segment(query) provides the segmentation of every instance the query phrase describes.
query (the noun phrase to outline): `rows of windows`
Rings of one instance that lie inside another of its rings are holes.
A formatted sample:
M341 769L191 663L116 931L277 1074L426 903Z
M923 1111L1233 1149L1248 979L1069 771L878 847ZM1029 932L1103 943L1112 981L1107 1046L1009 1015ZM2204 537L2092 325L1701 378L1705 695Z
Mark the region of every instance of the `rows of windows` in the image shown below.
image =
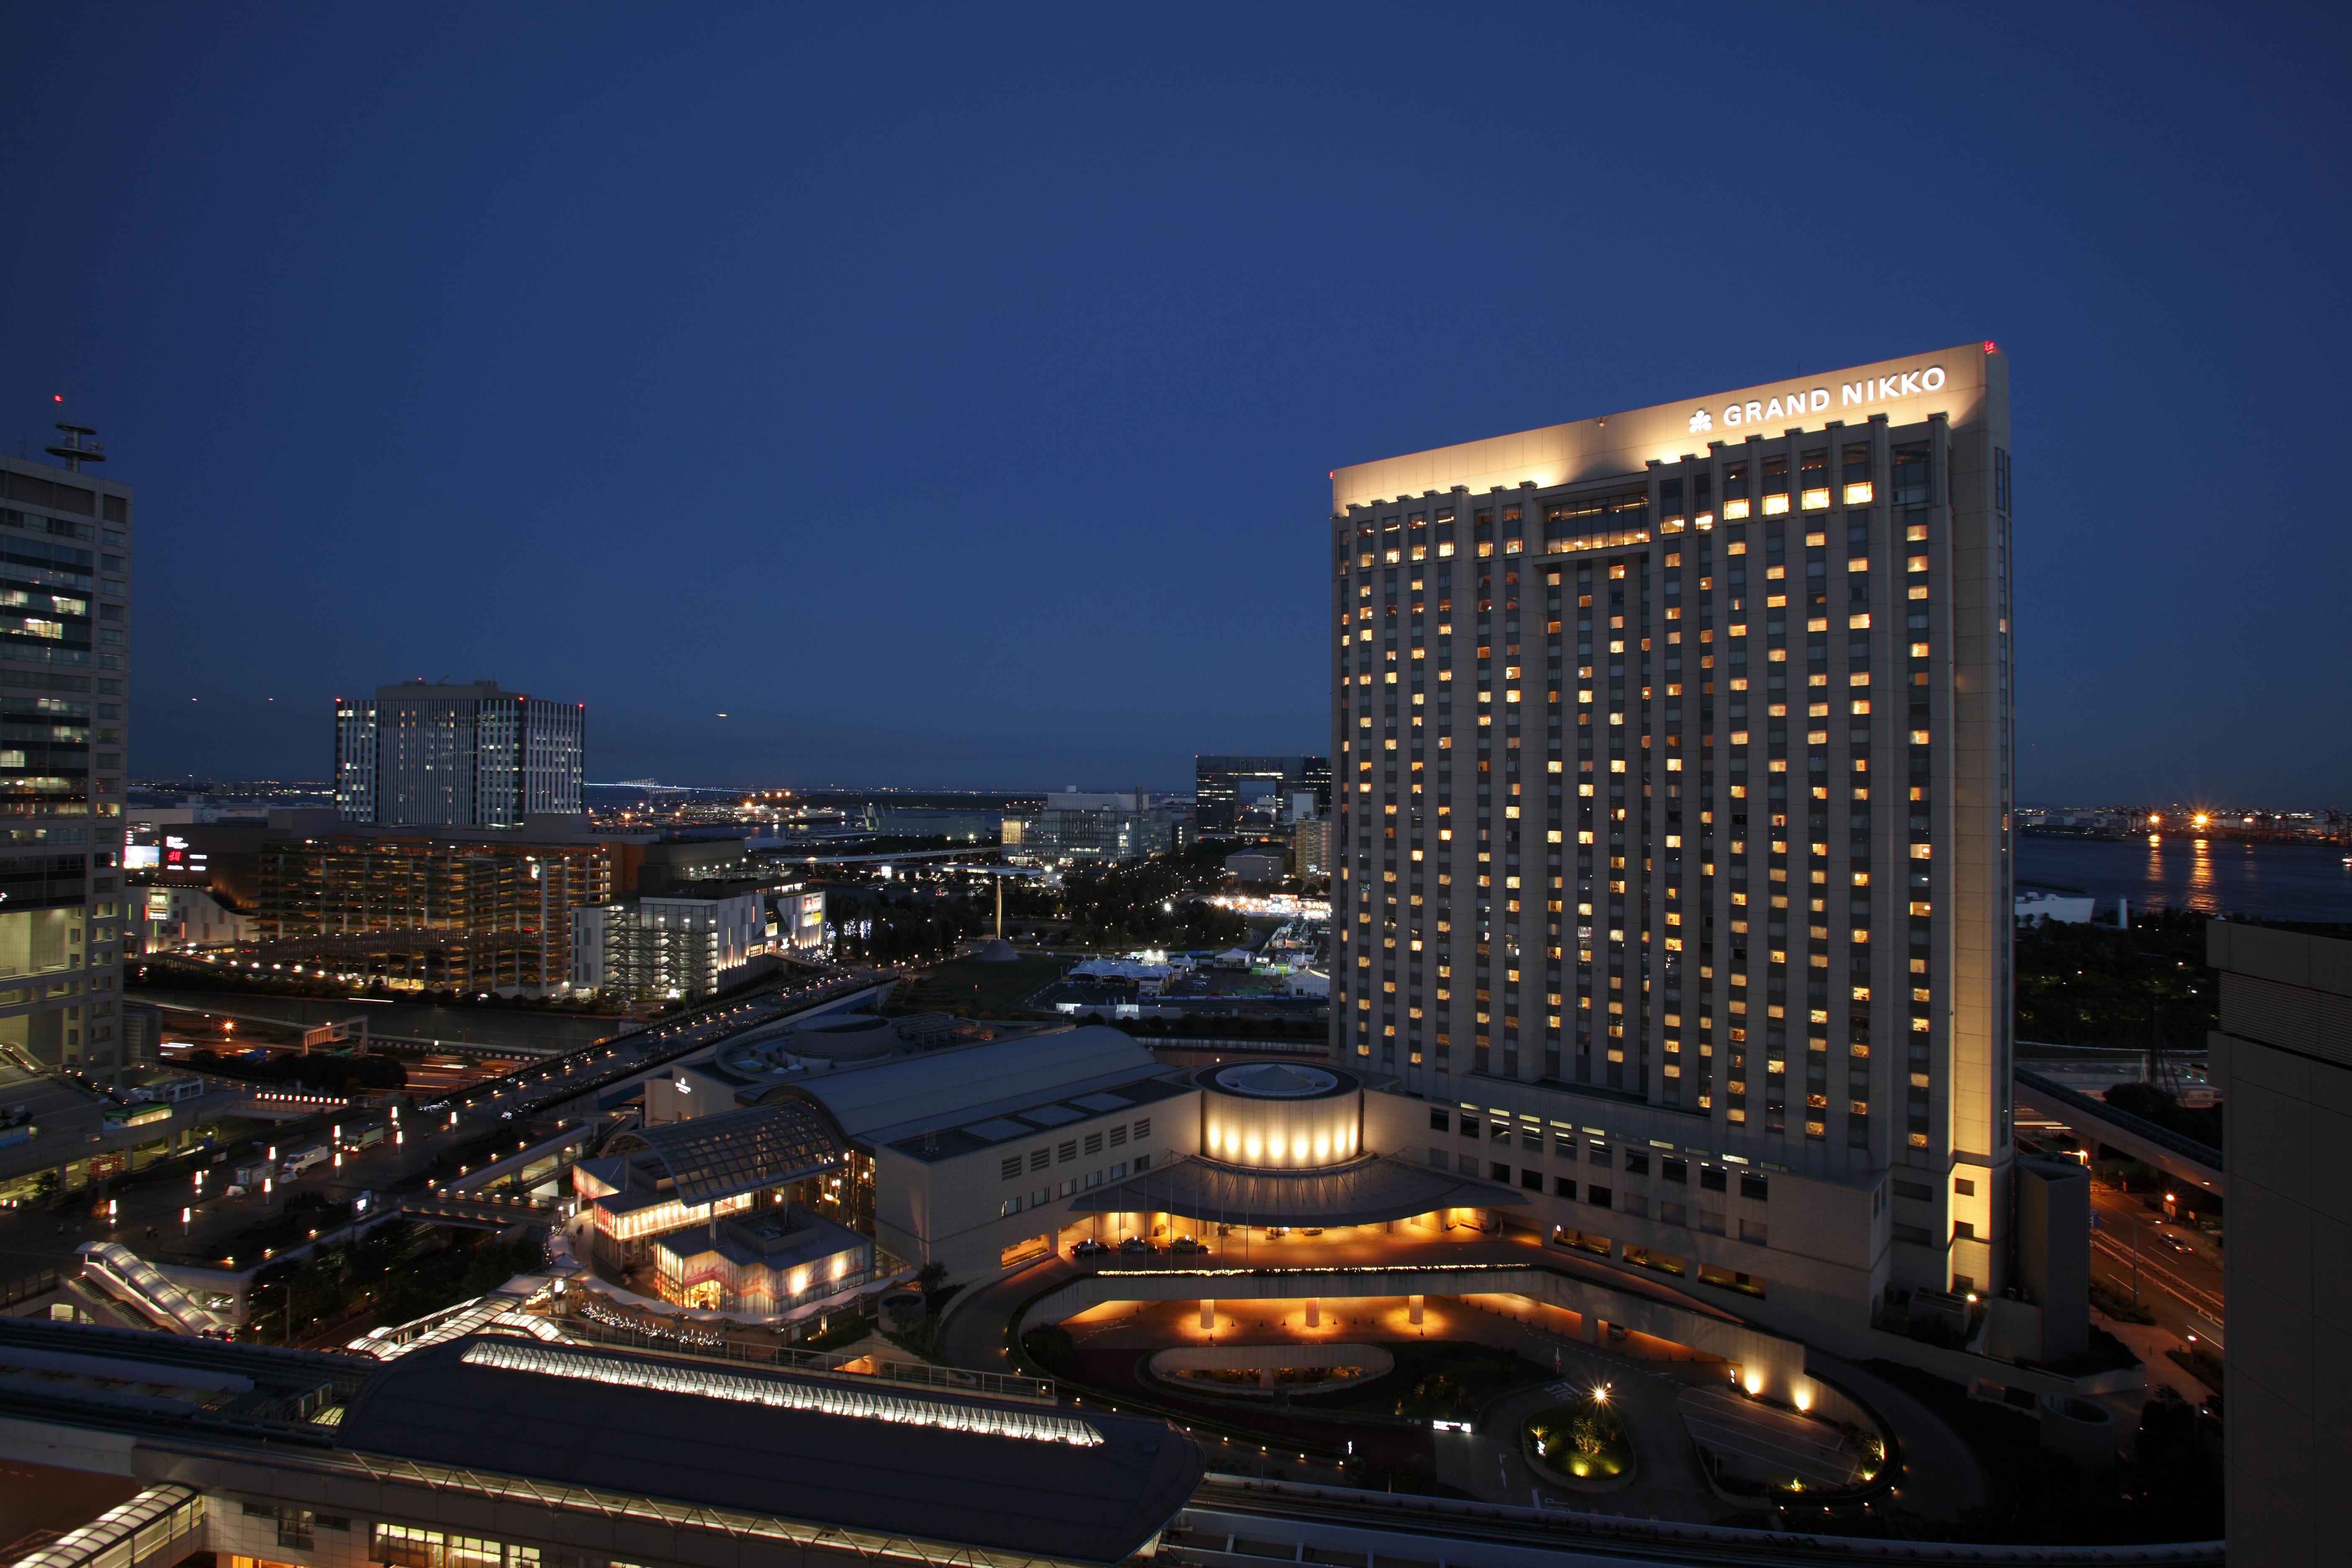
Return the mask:
M1058 1198L1066 1199L1085 1191L1126 1178L1130 1173L1129 1162L1118 1162L1091 1172L1061 1179L1057 1187L1052 1184L1037 1188L1024 1195L1017 1194L1001 1201L999 1213L1002 1217L1048 1205ZM1149 1154L1137 1154L1131 1162L1132 1172L1139 1174L1151 1168L1151 1160Z
M1564 1201L1580 1201L1586 1205L1717 1236L1737 1235L1738 1239L1757 1246L1769 1246L1769 1221L1757 1217L1738 1217L1735 1227L1724 1210L1709 1208L1685 1195L1667 1195L1620 1187L1527 1166L1514 1167L1508 1162L1485 1161L1467 1153L1450 1156L1444 1149L1432 1145L1427 1152L1429 1167L1549 1196Z
M1440 1132L1454 1131L1460 1139L1482 1141L1498 1148L1547 1155L1558 1161L1625 1172L1629 1175L1689 1185L1694 1163L1685 1156L1646 1146L1614 1142L1601 1131L1556 1121L1547 1121L1525 1111L1517 1113L1465 1104L1455 1112L1438 1105L1428 1108L1430 1131ZM1769 1202L1770 1178L1762 1173L1738 1172L1738 1192L1744 1200ZM1696 1167L1697 1185L1706 1191L1727 1192L1732 1173L1725 1167L1700 1162Z
M1139 1143L1149 1140L1151 1124L1150 1118L1141 1118L1129 1124L1124 1122L1062 1141L1057 1144L1037 1148L1027 1152L1025 1169L1030 1172L1044 1171L1055 1163L1073 1163L1083 1154L1091 1156L1128 1143L1131 1132L1134 1141ZM1001 1158L1001 1179L1008 1181L1019 1178L1024 1172L1024 1155L1014 1154Z
M1338 578L1343 787L1339 796L1344 1039L1367 1066L1455 1068L1453 1047L1466 1043L1475 1072L1538 1076L1632 1091L1773 1132L1868 1140L1872 939L1909 941L1907 1134L1927 1142L1927 936L1934 858L1929 622L1931 453L1924 441L1895 445L1879 479L1867 442L1742 458L1707 469L1660 479L1654 521L1647 493L1576 500L1544 509L1545 548L1671 541L1671 546L1549 567L1529 558L1522 506L1470 507L1469 561L1454 557L1457 507L1355 523ZM1905 888L1874 906L1874 829L1907 846ZM1473 973L1454 973L1456 924L1472 936ZM1895 668L1874 668L1872 632L1890 629ZM1848 959L1836 985L1829 974L1832 926ZM1833 823L1850 865L1830 868ZM1577 860L1571 898L1564 855L1573 831ZM1831 1083L1832 1035L1849 1069ZM1717 873L1729 913L1717 931ZM1457 628L1475 653L1457 662Z
M541 1568L541 1552L532 1547L398 1525L380 1524L373 1528L371 1559L390 1568Z

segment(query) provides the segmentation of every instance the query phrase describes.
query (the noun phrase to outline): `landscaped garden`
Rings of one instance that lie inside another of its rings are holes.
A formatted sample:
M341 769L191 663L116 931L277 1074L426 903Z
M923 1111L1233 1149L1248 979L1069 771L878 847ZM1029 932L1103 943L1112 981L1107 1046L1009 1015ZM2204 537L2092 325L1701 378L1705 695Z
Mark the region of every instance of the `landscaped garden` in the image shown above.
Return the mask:
M1556 1376L1554 1372L1502 1349L1469 1342L1408 1341L1380 1343L1395 1357L1393 1370L1356 1388L1300 1397L1293 1403L1298 1410L1370 1411L1384 1415L1420 1419L1470 1420L1494 1397Z
M1522 1427L1523 1443L1529 1460L1550 1473L1574 1483L1608 1481L1629 1475L1634 1466L1633 1446L1623 1422L1604 1394L1598 1392L1582 1399L1542 1409L1528 1418Z

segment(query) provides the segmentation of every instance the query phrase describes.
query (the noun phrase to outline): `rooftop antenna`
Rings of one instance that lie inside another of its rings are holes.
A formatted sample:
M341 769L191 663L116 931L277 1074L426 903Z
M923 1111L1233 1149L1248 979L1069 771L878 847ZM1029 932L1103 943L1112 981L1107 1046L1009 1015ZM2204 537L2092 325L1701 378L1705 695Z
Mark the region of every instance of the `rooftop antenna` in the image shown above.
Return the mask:
M106 460L102 444L91 439L85 442L84 438L96 437L94 428L59 420L54 427L62 433L62 441L44 447L47 453L64 461L70 471L79 473L83 462L99 463ZM53 395L53 403L62 405L62 395Z

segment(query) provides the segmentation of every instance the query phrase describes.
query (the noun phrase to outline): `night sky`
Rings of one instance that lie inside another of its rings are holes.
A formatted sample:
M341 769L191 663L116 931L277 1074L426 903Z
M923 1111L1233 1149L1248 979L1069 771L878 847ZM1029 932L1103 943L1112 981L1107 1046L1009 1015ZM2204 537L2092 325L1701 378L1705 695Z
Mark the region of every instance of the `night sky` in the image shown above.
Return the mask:
M133 772L320 778L331 764L330 699L409 677L475 679L589 705L590 777L714 784L1189 787L1192 753L1326 749L1328 470L1335 465L1991 337L2011 358L2015 396L2020 795L2028 802L2152 800L2352 805L2344 600L2352 557L2336 477L2347 401L2347 13L2091 7L792 8L787 7L19 6L12 11L0 438L37 454L58 392L142 495L133 616Z

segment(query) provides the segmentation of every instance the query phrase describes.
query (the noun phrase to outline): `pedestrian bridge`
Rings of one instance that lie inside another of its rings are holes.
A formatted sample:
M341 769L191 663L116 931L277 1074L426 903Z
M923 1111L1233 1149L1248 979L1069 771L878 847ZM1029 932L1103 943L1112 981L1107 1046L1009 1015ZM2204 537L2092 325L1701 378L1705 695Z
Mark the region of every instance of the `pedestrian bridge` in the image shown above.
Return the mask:
M172 1331L194 1336L219 1335L228 1325L229 1321L204 1307L150 1264L125 1247L109 1240L82 1243L77 1249L82 1259L83 1275L110 1294Z

